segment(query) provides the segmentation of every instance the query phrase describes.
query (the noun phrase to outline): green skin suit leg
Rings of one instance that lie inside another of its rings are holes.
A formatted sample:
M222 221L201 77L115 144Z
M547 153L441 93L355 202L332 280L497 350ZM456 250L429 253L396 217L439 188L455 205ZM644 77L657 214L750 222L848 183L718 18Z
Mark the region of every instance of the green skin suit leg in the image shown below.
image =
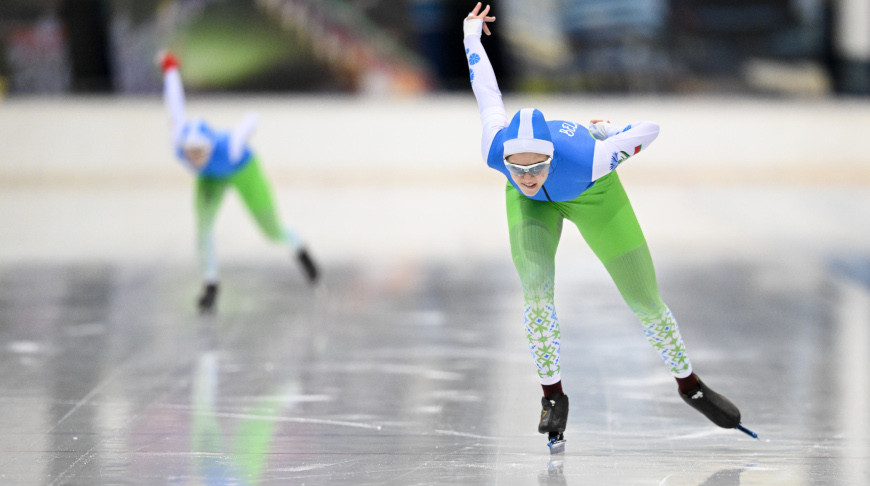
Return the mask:
M575 199L563 202L537 201L525 197L508 183L506 191L506 201L512 256L521 281L524 295L524 320L527 337L542 385L554 384L561 379L560 354L560 332L554 301L555 255L565 218L574 223L589 246L606 268L625 301L641 322L647 339L659 355L673 376L681 378L691 374L692 368L676 321L659 295L654 268L646 242L628 198L616 173L612 172Z
M217 281L217 266L212 235L215 220L228 185L234 187L238 192L242 201L265 236L271 241L285 244L295 249L299 243L293 234L285 229L280 222L274 203L274 196L257 157L253 157L244 168L227 178L223 179L200 176L196 178L195 203L197 226L197 246L201 269L206 281Z

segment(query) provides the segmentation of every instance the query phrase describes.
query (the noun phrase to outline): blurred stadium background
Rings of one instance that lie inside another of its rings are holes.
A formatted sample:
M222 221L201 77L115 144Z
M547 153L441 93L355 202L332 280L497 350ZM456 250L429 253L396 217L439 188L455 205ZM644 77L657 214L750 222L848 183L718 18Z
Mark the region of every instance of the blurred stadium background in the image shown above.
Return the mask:
M160 79L151 62L156 51L169 46L184 58L187 86L200 91L410 93L468 89L463 57L454 54L461 47L460 19L474 2L461 0L5 0L0 8L0 81L9 94L87 93L152 94L160 89ZM488 44L504 90L526 92L705 93L743 93L806 96L834 94L870 95L870 7L866 0L540 0L495 0L492 4L502 18Z
M503 249L502 231L463 233L491 219L503 225L499 177L479 162L479 121L462 52L461 20L475 2L468 0L3 0L0 11L0 84L7 95L0 105L0 140L7 156L0 160L0 185L9 202L0 211L6 230L0 241L0 258L11 260L81 251L98 254L152 252L160 234L187 258L192 250L177 243L179 234L192 235L189 206L190 179L172 157L155 53L169 47L180 56L191 116L203 116L218 127L231 127L249 110L261 118L254 141L291 220L322 244L327 255L352 257L353 251L412 254L425 244L430 252ZM601 116L619 122L654 119L664 127L654 150L621 174L625 182L661 193L661 184L681 187L766 185L861 189L870 185L870 154L859 147L870 116L870 0L772 0L494 0L494 37L485 39L510 111L525 106L539 106L548 117L582 121ZM367 202L341 224L358 226L374 243L348 247L335 223L335 212L296 212L312 198L342 200L352 192ZM396 214L398 196L384 197L383 188L413 189L417 207L402 205L407 214ZM395 218L418 223L400 239L387 231L365 232L366 224L388 229ZM437 211L447 189L466 192L451 198L457 212ZM472 200L492 213L483 218L458 208ZM71 212L88 231L73 231L60 206ZM252 242L262 243L254 232L227 231L229 242L250 233ZM152 238L128 237L131 221ZM225 251L250 252L245 245L225 244ZM440 224L456 228L452 246ZM438 225L413 214L439 215ZM112 203L96 203L95 194L101 194ZM74 239L57 242L57 233ZM248 227L241 212L236 223Z

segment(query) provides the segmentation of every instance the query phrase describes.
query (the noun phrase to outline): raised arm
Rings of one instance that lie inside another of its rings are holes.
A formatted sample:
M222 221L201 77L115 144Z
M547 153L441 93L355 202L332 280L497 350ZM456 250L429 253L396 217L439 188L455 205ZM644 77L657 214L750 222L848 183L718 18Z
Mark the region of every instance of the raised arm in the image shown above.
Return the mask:
M483 159L486 160L493 140L498 132L507 126L508 122L502 98L491 63L481 43L481 33L485 32L489 36L489 29L485 22L493 22L496 17L488 17L489 5L481 11L481 5L479 1L474 9L465 20L463 25L465 50L471 78L472 88L478 103L483 130L481 151Z
M640 121L628 125L622 128L611 128L607 130L608 136L605 140L596 141L592 171L592 180L596 180L612 171L625 160L645 149L656 139L659 133L659 125L653 122L645 121Z
M250 113L238 124L232 132L229 144L229 158L232 163L237 163L241 161L247 141L249 140L255 129L258 122L258 118L256 114Z
M186 120L185 113L185 99L183 86L179 70L179 63L176 57L170 52L164 51L159 56L158 60L164 75L164 100L169 113L172 127L172 139L174 144L180 144L180 138L183 127Z

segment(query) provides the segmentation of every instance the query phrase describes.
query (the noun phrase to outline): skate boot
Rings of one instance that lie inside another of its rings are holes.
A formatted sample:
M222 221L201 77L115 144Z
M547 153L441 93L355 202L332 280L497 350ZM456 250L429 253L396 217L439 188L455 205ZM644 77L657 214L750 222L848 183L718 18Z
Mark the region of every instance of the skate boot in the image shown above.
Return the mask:
M741 425L741 415L739 410L733 403L723 396L717 393L708 387L698 378L698 387L685 393L680 392L680 395L685 402L697 410L718 426L724 428L735 428L757 439L757 435L755 433Z
M318 269L314 262L311 258L305 247L300 247L296 254L297 260L301 266L310 284L314 285L317 281L319 274Z
M560 392L549 397L542 397L542 409L538 429L539 433L548 434L548 446L552 454L563 452L565 445L565 441L563 433L566 427L569 407L569 401L567 395Z
M198 300L198 307L200 314L206 314L214 312L218 289L218 283L208 283L203 287L203 291Z

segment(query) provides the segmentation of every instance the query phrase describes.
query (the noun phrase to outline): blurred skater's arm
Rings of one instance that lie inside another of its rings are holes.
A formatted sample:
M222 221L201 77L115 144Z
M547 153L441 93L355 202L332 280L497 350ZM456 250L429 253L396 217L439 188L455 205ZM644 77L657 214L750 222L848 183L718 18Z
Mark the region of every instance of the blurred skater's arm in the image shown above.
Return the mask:
M180 135L186 120L185 115L185 98L183 86L179 70L179 61L171 52L165 51L159 55L158 61L164 74L164 100L169 114L172 127L172 140L176 145L180 144Z
M610 134L605 140L596 142L595 147L592 171L592 180L596 180L614 170L625 160L645 149L656 139L659 133L659 125L653 122L645 121L640 121L628 125L620 129L607 130Z
M502 98L491 63L481 43L481 33L490 34L489 29L485 22L493 22L496 18L488 16L489 5L481 11L481 3L478 3L474 9L465 20L463 26L467 61L469 66L472 88L477 100L483 126L482 147L481 145L483 160L487 159L492 142L498 132L507 126L508 122Z
M258 123L258 116L254 113L250 113L236 126L231 135L229 146L229 158L232 163L238 163L244 154L244 150L248 141L252 135Z

